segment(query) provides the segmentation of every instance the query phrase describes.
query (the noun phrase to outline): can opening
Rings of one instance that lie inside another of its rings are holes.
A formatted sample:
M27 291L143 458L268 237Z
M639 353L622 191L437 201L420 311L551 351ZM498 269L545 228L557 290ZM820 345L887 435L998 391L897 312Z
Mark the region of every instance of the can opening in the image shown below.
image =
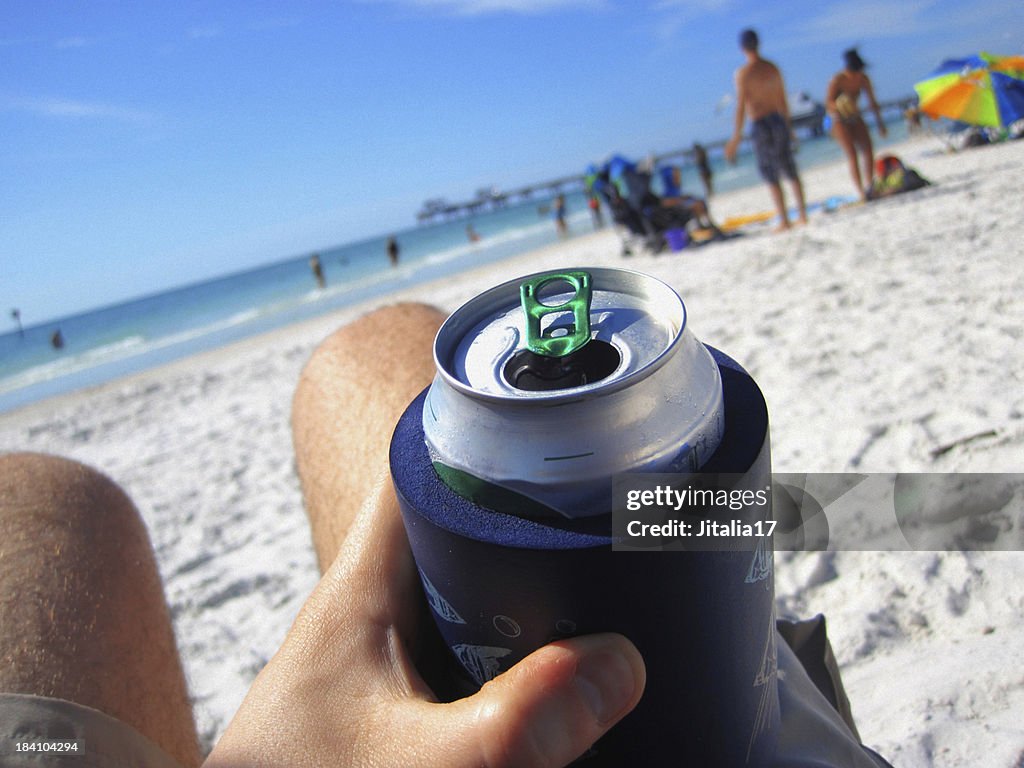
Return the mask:
M591 338L590 315L592 300L592 275L584 270L541 274L526 280L520 287L520 298L525 320L525 348L514 353L501 372L507 382L515 388L526 391L550 391L572 388L600 381L614 372L621 362L620 352L610 343Z
M507 382L515 388L526 391L551 391L581 386L602 380L614 372L621 362L621 355L616 347L608 342L598 339L591 339L588 343L574 352L561 357L550 357L538 354L528 349L522 349L513 354L504 367L503 374Z

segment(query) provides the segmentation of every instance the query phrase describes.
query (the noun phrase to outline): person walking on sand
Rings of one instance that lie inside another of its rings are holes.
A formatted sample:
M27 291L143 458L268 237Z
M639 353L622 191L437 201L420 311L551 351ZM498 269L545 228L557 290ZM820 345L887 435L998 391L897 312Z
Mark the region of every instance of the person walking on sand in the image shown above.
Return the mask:
M396 237L390 236L387 241L386 246L387 255L391 266L394 267L398 266L400 250Z
M792 152L793 135L784 83L781 73L776 65L759 55L759 37L753 29L747 29L740 34L740 46L748 62L737 71L735 76L737 103L734 133L725 146L725 157L730 162L734 162L746 117L752 120L752 138L760 174L768 185L780 222L776 231L788 229L791 225L787 214L784 195L780 182L780 176L785 176L790 182L798 207L798 218L801 223L806 223L807 217L803 188Z
M883 138L888 134L880 112L870 80L864 71L866 65L854 47L843 53L845 68L834 76L829 84L826 99L826 109L831 118L833 136L843 149L849 164L851 176L862 200L867 200L874 178L874 156L870 132L861 114L858 103L862 92L866 94L868 103L874 114L878 131ZM862 176L859 164L858 152L862 156L864 172Z

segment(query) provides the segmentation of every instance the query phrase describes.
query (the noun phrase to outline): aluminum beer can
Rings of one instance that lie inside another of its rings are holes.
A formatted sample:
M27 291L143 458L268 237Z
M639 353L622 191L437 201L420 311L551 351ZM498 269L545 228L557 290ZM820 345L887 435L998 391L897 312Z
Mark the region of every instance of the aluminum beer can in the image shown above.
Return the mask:
M771 766L780 723L771 542L732 551L613 551L612 477L626 473L739 473L749 488L771 484L767 406L754 380L731 358L699 342L688 327L685 306L674 290L654 278L622 269L591 269L543 273L504 283L470 300L444 323L435 340L436 378L400 417L389 449L392 477L426 600L451 662L448 691L483 685L550 640L603 631L621 632L636 644L647 665L647 686L638 707L601 739L580 762L588 768L677 765Z
M723 431L722 385L717 365L687 326L685 306L677 293L663 282L636 272L613 269L537 274L495 287L463 305L442 326L433 345L437 375L427 395L422 424L434 467L455 490L476 499L481 485L512 492L490 494L536 512L541 507L522 503L520 496L571 519L610 513L612 476L623 471L676 472L697 470L718 447Z

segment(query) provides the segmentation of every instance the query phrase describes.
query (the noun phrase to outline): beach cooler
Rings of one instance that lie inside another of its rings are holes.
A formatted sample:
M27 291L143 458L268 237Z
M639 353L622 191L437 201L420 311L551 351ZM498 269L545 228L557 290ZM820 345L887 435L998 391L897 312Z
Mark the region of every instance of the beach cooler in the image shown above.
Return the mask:
M666 231L664 237L671 251L678 252L686 248L689 243L689 237L687 231L682 228L673 228Z

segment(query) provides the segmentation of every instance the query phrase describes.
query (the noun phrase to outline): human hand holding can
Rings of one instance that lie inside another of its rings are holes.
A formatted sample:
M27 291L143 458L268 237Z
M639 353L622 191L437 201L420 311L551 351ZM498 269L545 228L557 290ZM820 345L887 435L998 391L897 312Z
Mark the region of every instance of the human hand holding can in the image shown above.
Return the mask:
M612 477L626 472L691 473L703 468L745 473L767 481L770 471L766 407L754 381L733 361L701 344L688 328L683 300L661 281L626 270L596 269L534 275L487 290L455 312L438 332L434 350L438 373L432 386L406 410L391 445L392 473L426 596L444 640L472 683L480 686L550 640L583 633L616 630L634 641L648 664L648 689L639 707L591 750L588 765L621 765L627 758L651 766L687 759L715 765L759 765L770 760L778 724L770 554L745 552L611 552ZM752 581L751 557L758 555L762 566Z

